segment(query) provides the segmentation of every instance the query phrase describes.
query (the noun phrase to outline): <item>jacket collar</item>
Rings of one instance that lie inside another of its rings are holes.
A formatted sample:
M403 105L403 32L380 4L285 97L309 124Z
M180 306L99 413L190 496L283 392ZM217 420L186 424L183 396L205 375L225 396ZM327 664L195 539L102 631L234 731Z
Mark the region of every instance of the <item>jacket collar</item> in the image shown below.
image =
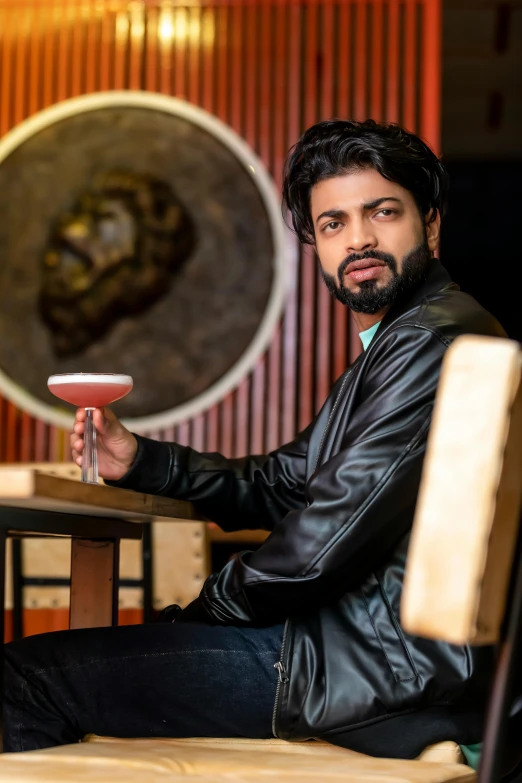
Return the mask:
M428 275L420 286L410 293L404 298L397 301L386 314L381 322L374 338L375 339L392 323L396 321L406 313L419 307L426 298L445 288L450 287L459 291L459 286L453 282L447 271L437 258L433 258L429 267Z

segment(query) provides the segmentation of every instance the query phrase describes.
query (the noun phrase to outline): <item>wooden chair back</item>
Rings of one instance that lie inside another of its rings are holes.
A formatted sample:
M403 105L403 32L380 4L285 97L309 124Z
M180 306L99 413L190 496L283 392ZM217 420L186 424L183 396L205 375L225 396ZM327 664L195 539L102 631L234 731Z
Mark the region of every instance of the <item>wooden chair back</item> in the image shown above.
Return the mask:
M481 781L497 780L516 661L515 646L520 643L520 621L522 597L522 572L519 539L522 486L522 352L518 343L507 339L466 336L455 341L446 354L437 396L408 557L400 620L408 633L458 644L499 644L501 653L491 697L481 765Z

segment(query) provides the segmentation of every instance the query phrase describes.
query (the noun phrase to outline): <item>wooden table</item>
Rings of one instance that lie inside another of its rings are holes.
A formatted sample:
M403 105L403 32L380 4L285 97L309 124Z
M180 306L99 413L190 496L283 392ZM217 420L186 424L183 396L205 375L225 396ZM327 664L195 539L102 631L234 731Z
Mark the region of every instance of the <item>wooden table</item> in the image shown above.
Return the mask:
M3 607L5 599L5 543L7 537L50 536L63 536L72 538L70 605L70 628L84 628L117 624L118 604L119 543L123 538L140 539L142 534L142 523L154 520L194 520L198 518L191 503L100 485L87 484L66 478L50 475L30 467L0 467L0 600ZM4 612L1 611L0 632L3 640Z

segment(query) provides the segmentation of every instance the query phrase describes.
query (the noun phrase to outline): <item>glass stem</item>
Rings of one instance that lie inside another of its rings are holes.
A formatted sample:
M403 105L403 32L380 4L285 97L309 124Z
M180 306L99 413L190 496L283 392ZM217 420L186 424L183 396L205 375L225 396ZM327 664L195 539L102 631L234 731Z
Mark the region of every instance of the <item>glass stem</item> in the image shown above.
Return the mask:
M93 414L94 408L86 408L86 415L84 435L84 448L82 458L82 481L89 483L98 483L98 470L97 459L96 436L96 429L93 420Z

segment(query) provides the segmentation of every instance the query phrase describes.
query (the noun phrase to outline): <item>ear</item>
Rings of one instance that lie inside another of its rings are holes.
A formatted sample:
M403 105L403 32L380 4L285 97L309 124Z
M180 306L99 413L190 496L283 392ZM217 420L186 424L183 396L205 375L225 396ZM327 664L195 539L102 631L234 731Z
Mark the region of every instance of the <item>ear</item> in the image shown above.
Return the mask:
M425 216L425 227L428 246L431 253L433 256L437 251L438 246L439 245L441 218L440 213L437 209L434 219L432 220L433 210Z

